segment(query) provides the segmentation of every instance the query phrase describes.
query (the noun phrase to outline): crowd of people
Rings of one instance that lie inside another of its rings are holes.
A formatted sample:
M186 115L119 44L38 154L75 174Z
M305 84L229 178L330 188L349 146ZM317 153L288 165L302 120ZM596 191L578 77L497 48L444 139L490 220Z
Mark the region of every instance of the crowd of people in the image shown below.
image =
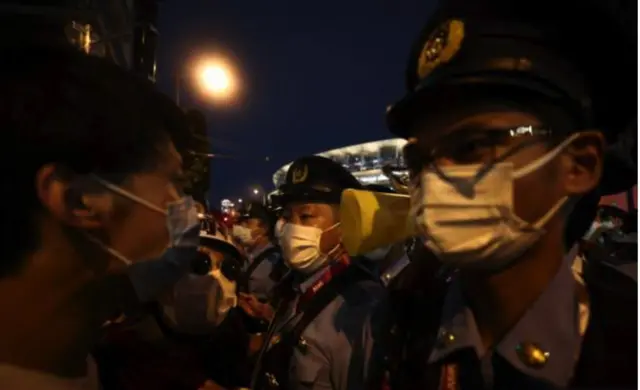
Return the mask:
M0 121L6 184L0 271L0 388L9 390L56 389L116 390L277 389L385 390L438 389L637 389L637 211L598 206L600 197L630 189L637 180L606 147L637 121L636 49L637 5L625 0L479 1L443 1L419 37L408 61L406 96L386 111L390 132L409 140L403 152L410 178L404 183L390 176L391 186L365 186L338 163L319 156L301 156L291 164L284 183L268 204L253 202L241 210L231 227L184 192L182 162L190 142L183 111L150 84L119 67L54 40L44 42L37 22L19 39L1 40ZM371 194L371 208L345 211L344 193ZM359 213L376 220L357 233L351 230ZM367 245L345 245L356 234Z

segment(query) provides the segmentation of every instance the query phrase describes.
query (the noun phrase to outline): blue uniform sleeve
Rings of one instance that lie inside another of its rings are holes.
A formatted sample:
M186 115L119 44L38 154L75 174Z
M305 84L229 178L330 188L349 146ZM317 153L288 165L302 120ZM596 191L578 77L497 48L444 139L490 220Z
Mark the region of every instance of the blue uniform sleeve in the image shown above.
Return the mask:
M337 309L332 317L334 326L333 336L329 343L325 343L326 349L323 354L329 362L329 382L332 390L362 390L366 388L372 356L375 336L379 331L380 322L373 317L373 313L385 291L381 284L376 281L368 281L352 288ZM323 389L324 384L320 380L314 389Z
M344 332L340 333L338 338L341 342L333 352L333 358L331 362L331 379L335 386L334 390L360 390L365 389L368 376L368 369L372 355L374 339L374 335L376 332L377 322L371 320L372 305L366 304L354 308L350 308Z

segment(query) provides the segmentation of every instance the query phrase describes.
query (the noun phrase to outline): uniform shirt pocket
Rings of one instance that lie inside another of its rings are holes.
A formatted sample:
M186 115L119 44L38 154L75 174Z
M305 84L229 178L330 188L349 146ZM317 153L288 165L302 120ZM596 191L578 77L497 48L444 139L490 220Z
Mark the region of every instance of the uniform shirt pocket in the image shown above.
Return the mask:
M292 360L290 370L290 380L292 385L292 389L332 389L329 379L329 368L325 358L312 351L301 352L296 347Z

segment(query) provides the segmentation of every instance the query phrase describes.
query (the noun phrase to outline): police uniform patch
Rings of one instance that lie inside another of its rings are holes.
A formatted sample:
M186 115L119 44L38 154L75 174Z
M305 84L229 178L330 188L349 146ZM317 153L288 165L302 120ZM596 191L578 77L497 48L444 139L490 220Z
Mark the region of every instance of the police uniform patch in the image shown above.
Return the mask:
M297 167L293 170L292 175L292 183L295 184L303 183L307 179L308 175L308 167L306 164L301 167Z
M444 23L434 31L424 45L418 59L417 69L416 70L419 78L422 79L429 75L431 72L441 64L446 63L452 59L459 50L464 37L464 23L460 20L453 19Z

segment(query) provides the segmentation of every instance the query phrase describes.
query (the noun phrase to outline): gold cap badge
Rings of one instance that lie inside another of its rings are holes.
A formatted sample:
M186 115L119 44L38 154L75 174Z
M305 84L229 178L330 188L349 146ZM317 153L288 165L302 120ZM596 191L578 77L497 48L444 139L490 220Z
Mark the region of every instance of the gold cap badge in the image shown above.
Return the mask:
M308 174L308 167L305 163L305 165L298 167L295 168L292 173L292 183L295 184L302 183L307 180Z
M423 47L418 59L417 70L418 77L422 79L429 75L438 66L451 60L459 50L464 37L464 24L462 21L453 19L444 23L433 32Z

